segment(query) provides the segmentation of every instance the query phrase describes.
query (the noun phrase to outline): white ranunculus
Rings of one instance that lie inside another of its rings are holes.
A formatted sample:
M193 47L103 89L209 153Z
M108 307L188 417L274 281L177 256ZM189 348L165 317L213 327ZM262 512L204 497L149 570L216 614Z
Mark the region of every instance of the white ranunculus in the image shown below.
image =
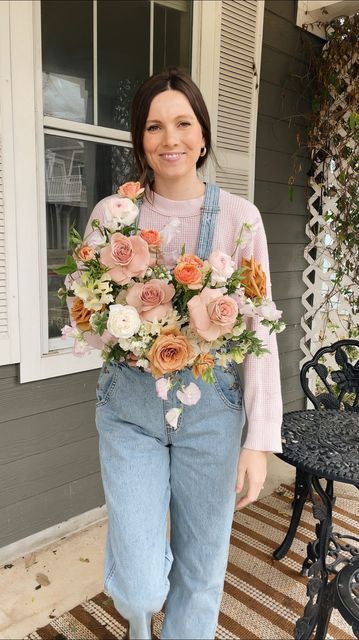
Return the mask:
M132 202L132 200L115 195L106 201L104 211L104 225L112 231L115 231L126 225L131 225L136 218L139 212L138 206Z
M109 306L109 316L107 326L108 331L114 336L119 339L126 339L132 337L138 330L141 324L141 320L137 311L134 307L127 305L116 304Z

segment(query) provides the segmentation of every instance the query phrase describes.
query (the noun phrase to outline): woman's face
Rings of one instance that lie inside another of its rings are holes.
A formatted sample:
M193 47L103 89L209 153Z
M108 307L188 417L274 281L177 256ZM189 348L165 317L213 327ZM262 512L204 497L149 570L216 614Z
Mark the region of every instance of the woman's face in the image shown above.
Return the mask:
M154 97L151 103L145 127L143 139L143 146L148 165L153 169L155 181L172 180L185 177L196 178L196 163L205 144L200 124L186 96L181 92L174 90L167 90Z

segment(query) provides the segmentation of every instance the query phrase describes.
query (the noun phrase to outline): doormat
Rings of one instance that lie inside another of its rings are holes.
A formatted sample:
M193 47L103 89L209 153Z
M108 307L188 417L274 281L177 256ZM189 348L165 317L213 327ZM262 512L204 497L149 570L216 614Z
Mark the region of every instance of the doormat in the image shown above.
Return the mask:
M279 640L292 639L296 620L300 617L307 600L306 591L307 578L300 575L301 566L306 553L306 545L313 537L315 524L310 505L305 505L301 522L291 549L282 561L273 560L272 553L282 541L288 527L294 488L283 484L272 494L236 513L233 521L228 563L216 635L217 640ZM105 593L101 593L26 636L25 640L120 640L126 636L127 623L115 609L111 599ZM334 528L342 533L353 534L358 532L359 501L337 496L333 517ZM335 609L332 615L327 638L335 640L353 640L353 632ZM153 616L154 639L159 640L164 614L163 610Z

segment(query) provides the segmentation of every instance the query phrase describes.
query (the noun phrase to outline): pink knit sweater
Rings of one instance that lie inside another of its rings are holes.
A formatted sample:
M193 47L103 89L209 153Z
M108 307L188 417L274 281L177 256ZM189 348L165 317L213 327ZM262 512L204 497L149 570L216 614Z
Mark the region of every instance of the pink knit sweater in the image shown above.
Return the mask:
M247 436L243 446L256 450L280 452L282 448L281 443L282 405L278 352L275 333L270 335L268 329L260 324L259 320L250 318L246 323L263 341L270 352L259 358L253 355L246 356L244 363L244 404L247 420ZM253 256L261 265L267 276L267 297L271 297L271 290L267 244L262 219L258 210L254 205L242 198L220 190L219 211L213 242L213 248L232 254L243 223L258 224L258 229L251 242L242 250L237 250L234 257L237 266L242 257L249 258ZM180 218L180 231L166 249L179 252L184 243L187 253L195 253L197 244L200 220L200 208L203 201L203 197L182 201L173 201L154 193L150 195L150 199L144 198L141 207L139 227L143 229L151 228L159 231L174 217ZM91 215L85 235L90 232L90 223L93 218L103 221L105 198L96 205Z

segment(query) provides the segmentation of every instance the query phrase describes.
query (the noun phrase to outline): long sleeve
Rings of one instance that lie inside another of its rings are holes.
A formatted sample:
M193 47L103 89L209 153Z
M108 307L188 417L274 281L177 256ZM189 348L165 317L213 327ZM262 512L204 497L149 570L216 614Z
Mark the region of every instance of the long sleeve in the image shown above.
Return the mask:
M281 427L283 414L278 350L276 334L269 334L269 329L261 324L259 318L249 318L247 327L256 332L257 336L261 338L270 352L259 358L253 355L246 356L244 363L244 403L247 419L248 432L243 447L256 450L282 452L281 437ZM272 299L267 242L262 219L257 210L257 219L258 229L251 242L244 250L242 256L248 259L252 256L259 262L266 274L267 282L267 297Z

